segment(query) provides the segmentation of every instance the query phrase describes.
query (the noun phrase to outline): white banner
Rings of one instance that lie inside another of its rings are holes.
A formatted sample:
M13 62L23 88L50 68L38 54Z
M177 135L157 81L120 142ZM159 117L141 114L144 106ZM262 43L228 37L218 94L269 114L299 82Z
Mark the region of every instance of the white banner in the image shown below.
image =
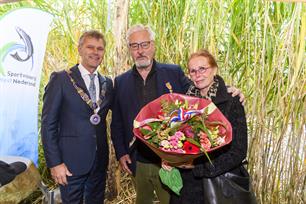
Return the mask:
M38 158L38 99L41 74L47 39L53 16L46 12L32 8L22 8L11 11L0 17L0 156L9 155L27 157L37 164Z

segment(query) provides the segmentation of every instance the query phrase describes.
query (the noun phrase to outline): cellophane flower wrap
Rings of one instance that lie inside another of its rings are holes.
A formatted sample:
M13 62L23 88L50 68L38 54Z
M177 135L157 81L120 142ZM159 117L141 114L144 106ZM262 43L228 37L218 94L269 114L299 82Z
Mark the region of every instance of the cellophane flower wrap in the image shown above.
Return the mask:
M198 157L206 154L209 160L209 152L216 150L231 142L232 138L232 128L230 123L216 106L211 101L195 97L173 93L164 95L144 106L134 120L134 135L143 142L159 156L163 161L172 166L178 166L186 164L192 164L193 160ZM178 171L174 168L172 174L162 169L161 168L160 174L162 181L178 194L182 186L181 179Z

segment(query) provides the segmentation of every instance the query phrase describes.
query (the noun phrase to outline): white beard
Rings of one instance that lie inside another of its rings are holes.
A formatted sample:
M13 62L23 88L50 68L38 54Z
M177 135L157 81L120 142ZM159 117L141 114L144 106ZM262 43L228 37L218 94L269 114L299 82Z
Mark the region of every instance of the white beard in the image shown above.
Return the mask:
M140 69L144 69L151 65L151 61L149 60L143 60L145 61L142 60L140 61L136 61L135 63L136 67Z

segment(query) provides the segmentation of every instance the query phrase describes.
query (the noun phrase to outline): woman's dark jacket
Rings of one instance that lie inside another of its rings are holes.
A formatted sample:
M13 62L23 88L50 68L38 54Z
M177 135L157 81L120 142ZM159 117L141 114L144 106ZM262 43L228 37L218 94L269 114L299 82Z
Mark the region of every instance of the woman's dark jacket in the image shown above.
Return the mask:
M193 204L198 203L203 203L201 197L203 196L202 192L203 188L201 178L215 177L229 171L240 171L238 168L246 157L247 149L247 127L244 109L237 96L233 97L228 93L224 81L220 76L216 76L219 83L216 96L211 98L214 103L227 119L228 119L232 126L233 137L231 143L209 154L211 160L213 165L210 164L205 156L201 157L194 161L195 165L195 169L182 169L180 170L183 180L183 187L180 193L180 197L173 195L171 199L171 203L182 203L186 204L191 203Z

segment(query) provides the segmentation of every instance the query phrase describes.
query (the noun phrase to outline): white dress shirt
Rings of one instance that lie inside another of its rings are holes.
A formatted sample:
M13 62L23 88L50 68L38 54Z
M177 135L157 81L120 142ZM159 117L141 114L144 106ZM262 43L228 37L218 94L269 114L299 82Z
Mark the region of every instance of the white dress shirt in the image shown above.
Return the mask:
M81 64L79 64L78 67L82 77L85 83L87 90L89 90L90 80L90 76L88 75L92 74ZM94 82L96 90L96 101L100 100L99 99L99 84L98 73L96 69L94 72L95 75Z

